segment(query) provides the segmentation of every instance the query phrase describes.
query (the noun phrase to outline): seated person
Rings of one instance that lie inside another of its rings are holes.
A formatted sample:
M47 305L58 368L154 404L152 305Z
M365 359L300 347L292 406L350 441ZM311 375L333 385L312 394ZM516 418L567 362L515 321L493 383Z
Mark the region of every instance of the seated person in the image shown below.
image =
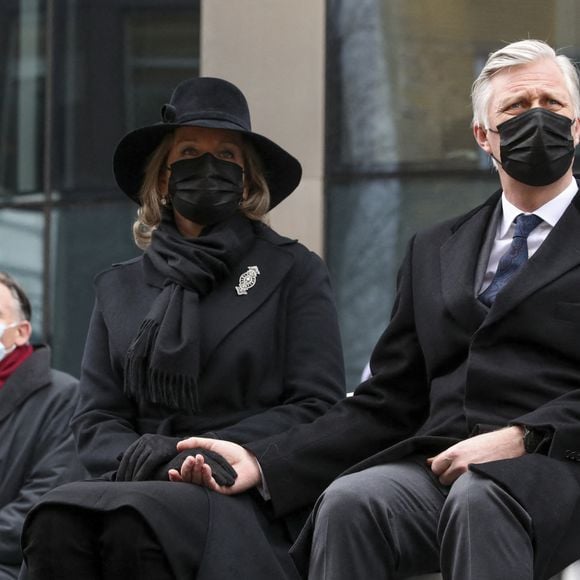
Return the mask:
M0 272L0 464L2 468L0 472L0 580L17 579L22 560L20 538L25 517L34 504L49 490L65 482L81 478L85 474L77 458L73 435L69 424L77 398L78 381L70 375L50 369L50 351L47 346L30 344L31 330L31 309L29 300L23 290L8 274Z
M73 424L81 458L96 480L65 485L48 495L30 515L24 535L24 551L31 579L139 579L246 578L271 580L297 577L288 550L307 513L299 510L282 518L273 518L267 504L255 493L228 498L192 484L169 481L168 471L184 463L176 448L178 439L193 434L244 444L283 432L293 426L315 420L345 395L342 354L335 308L327 271L320 258L297 242L278 235L263 222L266 213L296 189L301 177L301 164L277 144L251 130L248 106L242 92L229 82L213 78L194 78L180 83L162 112L162 122L128 133L117 147L113 166L118 184L140 206L134 232L143 255L104 272L96 279L96 302L87 340L81 374L81 399ZM210 458L231 484L237 475L216 456Z

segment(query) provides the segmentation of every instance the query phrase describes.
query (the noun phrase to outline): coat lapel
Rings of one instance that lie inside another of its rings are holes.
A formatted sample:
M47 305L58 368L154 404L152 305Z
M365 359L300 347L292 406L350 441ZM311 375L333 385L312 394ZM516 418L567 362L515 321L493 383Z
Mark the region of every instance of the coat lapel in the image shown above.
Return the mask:
M499 199L500 194L496 193L484 204L469 214L452 228L452 235L442 246L440 256L442 293L444 301L451 315L467 330L471 332L475 331L480 325L487 312L486 307L475 298L475 280L479 254L487 234L490 220Z
M578 194L538 250L524 265L507 287L498 295L489 313L486 324L492 323L503 316L526 298L552 281L563 275L568 271L580 265L580 235L580 195Z
M48 347L43 346L35 348L34 352L16 368L13 374L9 377L4 386L0 391L0 423L4 420L19 407L35 392L49 385L50 359L50 351Z
M281 247L258 238L252 249L232 272L228 279L216 289L203 301L201 311L201 320L204 331L204 340L202 340L202 361L207 361L212 352L223 340L230 333L265 301L279 285L293 264L294 260L293 254ZM255 284L247 289L247 294L239 294L235 288L243 284L240 278L254 267L260 272L256 275Z

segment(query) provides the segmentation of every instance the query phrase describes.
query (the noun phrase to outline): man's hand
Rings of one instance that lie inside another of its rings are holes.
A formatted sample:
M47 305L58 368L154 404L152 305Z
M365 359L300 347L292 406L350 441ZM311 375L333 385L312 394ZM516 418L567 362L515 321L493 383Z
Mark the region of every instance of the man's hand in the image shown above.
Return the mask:
M238 475L234 485L227 487L218 485L212 475L211 468L206 464L202 455L188 457L183 463L180 471L173 469L168 472L170 481L182 481L204 486L214 491L227 495L234 495L245 491L261 483L261 475L257 460L252 454L242 447L232 442L195 437L191 437L177 443L177 450L180 452L188 449L199 448L207 449L218 453L229 462Z
M523 441L523 430L519 425L506 428L472 437L455 444L437 455L427 460L433 473L439 477L439 481L444 485L450 485L462 474L467 471L469 464L485 463L496 460L515 458L521 456L525 453Z

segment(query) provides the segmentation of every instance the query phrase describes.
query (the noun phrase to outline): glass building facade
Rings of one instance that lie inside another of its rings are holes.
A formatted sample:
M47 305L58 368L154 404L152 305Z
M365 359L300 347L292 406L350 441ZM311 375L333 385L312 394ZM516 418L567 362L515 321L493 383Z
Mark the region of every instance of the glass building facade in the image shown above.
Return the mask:
M573 0L529 0L525 2L448 0L326 0L326 88L325 221L325 254L336 293L345 350L349 390L355 387L376 340L387 323L393 299L397 269L411 234L436 221L459 213L486 199L499 185L487 159L479 152L471 133L470 85L488 54L509 41L530 37L544 39L575 59L580 57L580 6ZM33 301L35 337L52 344L55 366L77 375L93 299L92 278L114 262L137 255L130 231L136 208L115 186L110 163L116 143L127 130L159 120L159 107L177 81L200 73L203 0L1 0L0 11L0 266L22 282ZM250 35L259 50L265 31L255 30ZM285 0L262 0L270 12ZM256 8L256 0L234 0Z

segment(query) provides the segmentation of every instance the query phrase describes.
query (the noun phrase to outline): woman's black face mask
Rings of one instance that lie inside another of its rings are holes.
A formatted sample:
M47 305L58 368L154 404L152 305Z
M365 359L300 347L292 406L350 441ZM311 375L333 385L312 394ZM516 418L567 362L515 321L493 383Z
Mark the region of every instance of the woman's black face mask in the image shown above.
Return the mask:
M169 183L169 194L174 209L185 218L200 225L212 225L230 217L237 211L242 200L244 187L243 170L238 164L219 159L208 152L198 157L178 160L170 166L171 172Z
M501 165L508 175L520 182L532 186L543 186L553 183L562 177L570 167L574 156L575 147L571 132L571 126L574 121L567 117L542 108L534 108L506 121L497 126L497 131L489 130L499 133L500 143Z

